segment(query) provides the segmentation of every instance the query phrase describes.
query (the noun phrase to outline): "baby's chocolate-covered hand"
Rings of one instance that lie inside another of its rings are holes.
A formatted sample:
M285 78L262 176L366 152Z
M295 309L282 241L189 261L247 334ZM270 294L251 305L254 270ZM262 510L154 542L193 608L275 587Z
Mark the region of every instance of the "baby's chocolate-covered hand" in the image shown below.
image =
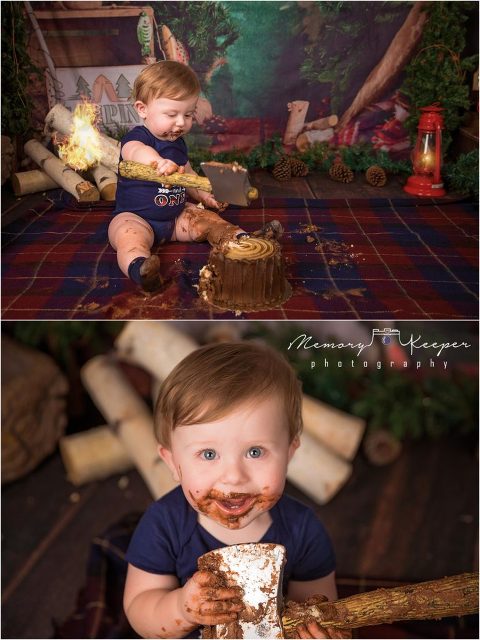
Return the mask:
M216 200L214 196L210 193L197 188L197 196L199 201L208 209L213 209L223 211L229 203L222 203Z
M183 614L188 622L200 625L214 625L236 621L238 612L243 608L241 601L242 592L240 588L236 587L227 588L220 585L218 578L212 573L205 571L197 571L184 586L180 598L180 604Z
M152 161L150 164L155 170L158 175L168 175L172 174L176 172L180 173L184 173L186 167L177 165L176 163L168 159L162 158L156 161Z

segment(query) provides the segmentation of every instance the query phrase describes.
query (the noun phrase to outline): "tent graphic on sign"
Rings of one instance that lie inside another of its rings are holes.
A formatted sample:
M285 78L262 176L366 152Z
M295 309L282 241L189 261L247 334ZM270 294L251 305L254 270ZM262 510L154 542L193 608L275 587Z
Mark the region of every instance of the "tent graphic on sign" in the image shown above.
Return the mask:
M118 97L112 83L105 75L101 74L94 81L92 90L93 92L93 102L100 103L104 92L105 92L110 102L118 102Z

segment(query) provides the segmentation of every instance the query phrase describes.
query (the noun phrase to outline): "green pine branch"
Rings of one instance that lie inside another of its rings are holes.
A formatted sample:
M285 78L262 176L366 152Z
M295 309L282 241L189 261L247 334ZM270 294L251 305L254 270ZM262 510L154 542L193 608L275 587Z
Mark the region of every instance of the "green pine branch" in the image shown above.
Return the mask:
M40 70L31 62L27 49L28 41L28 24L24 12L23 2L2 2L1 21L2 28L1 41L1 55L2 67L1 71L2 91L1 100L2 116L1 131L7 135L23 135L28 136L32 129L31 115L33 110L33 102L28 92L31 74L40 74Z
M208 0L203 2L171 2L153 3L156 20L158 24L166 24L178 40L188 46L191 66L201 75L210 67L216 58L225 56L227 49L238 38L239 33L228 14L228 9L218 2Z
M449 163L443 167L442 174L449 189L458 193L473 196L478 200L479 196L479 163L478 150L474 150L466 154L461 154L456 160Z
M463 114L471 105L469 97L470 87L470 72L474 70L478 64L478 55L461 58L466 44L466 21L474 6L473 2L462 2L441 1L426 4L425 9L429 14L416 55L405 69L405 79L400 91L409 97L412 108L411 113L404 126L410 133L413 142L416 138L420 109L438 101L444 109L443 113L445 129L443 134L442 149L444 155L452 142L452 133L459 127Z

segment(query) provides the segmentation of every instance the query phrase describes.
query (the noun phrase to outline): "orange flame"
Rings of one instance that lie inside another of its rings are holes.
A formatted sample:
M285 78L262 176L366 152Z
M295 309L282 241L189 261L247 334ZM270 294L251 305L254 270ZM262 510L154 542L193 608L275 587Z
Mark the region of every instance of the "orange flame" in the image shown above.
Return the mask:
M95 125L97 119L99 107L95 104L87 102L76 105L73 115L73 123L72 132L65 143L58 146L59 157L69 166L79 171L86 170L97 165L100 162L102 155L100 148L100 141L99 132Z

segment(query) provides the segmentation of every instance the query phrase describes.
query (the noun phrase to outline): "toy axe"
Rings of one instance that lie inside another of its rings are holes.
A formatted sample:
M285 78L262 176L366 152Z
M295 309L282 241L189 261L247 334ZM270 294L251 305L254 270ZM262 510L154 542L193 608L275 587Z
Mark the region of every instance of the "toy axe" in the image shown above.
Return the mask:
M468 573L421 583L386 589L380 589L329 602L322 596L314 596L304 603L290 602L284 607L282 597L283 568L286 560L286 551L282 545L263 543L254 543L229 546L212 551L199 557L198 568L214 573L222 586L241 586L243 607L235 622L205 627L202 638L294 638L296 626L315 620L323 628L349 629L408 620L422 620L473 614L478 612L478 573Z
M168 175L158 175L153 168L147 165L133 161L120 161L119 166L119 174L130 179L146 180L157 182L167 185L176 185L188 188L196 188L213 193L217 201L243 206L248 206L251 200L258 198L258 190L250 184L247 170L235 162L227 164L213 161L201 163L202 168L207 177L202 177L195 174L179 173L178 172Z

